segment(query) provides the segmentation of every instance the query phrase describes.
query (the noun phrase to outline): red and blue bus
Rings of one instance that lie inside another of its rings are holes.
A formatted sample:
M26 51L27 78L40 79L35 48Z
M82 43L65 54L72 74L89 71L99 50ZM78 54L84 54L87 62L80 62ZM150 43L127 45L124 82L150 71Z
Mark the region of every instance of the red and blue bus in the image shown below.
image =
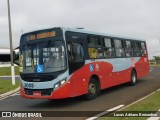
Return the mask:
M59 99L78 96L83 95L88 99L92 99L96 98L100 90L104 89L121 84L126 83L130 83L130 85L135 85L138 79L149 74L149 67L147 47L145 41L123 37L119 37L114 35L97 33L95 32L86 31L83 29L78 29L64 28L56 27L56 28L41 30L23 34L20 39L19 54L19 60L15 63L18 63L20 67L20 74L21 86L20 90L21 96L25 98L40 99Z

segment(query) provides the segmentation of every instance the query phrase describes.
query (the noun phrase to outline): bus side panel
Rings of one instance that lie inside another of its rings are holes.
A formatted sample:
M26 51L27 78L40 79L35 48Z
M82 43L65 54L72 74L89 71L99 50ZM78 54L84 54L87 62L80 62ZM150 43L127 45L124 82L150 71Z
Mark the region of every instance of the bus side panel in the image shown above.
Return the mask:
M107 84L106 88L111 87L125 83L130 81L131 69L133 68L128 68L128 69L121 71L116 72L112 72L111 75L113 77L109 77L112 79L107 79L109 83L110 84Z
M115 84L116 77L114 73L112 73L113 69L113 68L112 64L111 64L107 62L102 62L101 66L102 64L101 68L103 69L101 69L103 73L102 72L103 78L105 80L101 80L105 82L102 83L101 81L101 89L104 89L111 86Z
M139 61L136 63L135 68L137 72L137 77L138 79L149 74L149 65L148 58L146 57L141 57Z
M106 77L105 80L106 78L106 84L105 88L106 88L118 85L129 81L130 80L131 68L131 60L127 58L117 58L115 59L107 59L105 63L104 61L104 64L111 64L109 65L113 68L111 69L110 70L110 71L106 73L105 71L104 73ZM103 69L105 69L104 71L108 70L108 66Z
M140 58L133 68L135 68L137 73L137 78L140 78L142 76L143 70L142 64L143 64L142 58Z
M94 75L95 75L99 78L100 84L101 89L102 89L106 88L107 84L109 87L110 85L106 83L111 81L110 80L106 80L106 78L110 72L111 72L113 67L112 66L111 64L104 62L93 62L85 65L81 68L73 73L70 79L71 84L72 82L73 88L72 86L73 91L72 93L72 97L74 96L78 96L84 94L86 94L88 91L88 85L90 78ZM109 68L105 70L107 71L104 71L104 68Z
M132 69L135 68L137 72L138 78L148 74L149 70L148 62L147 62L145 57L141 57L135 64L135 66L132 66L127 69L121 71L113 72L113 65L107 62L100 61L98 62L92 62L85 65L84 66L73 73L69 81L70 83L70 91L66 90L69 88L65 86L64 90L61 90L63 87L59 90L55 91L54 98L59 97L57 98L62 98L62 96L67 96L73 97L85 94L88 92L88 84L90 79L92 75L97 75L98 79L99 78L101 86L101 89L103 89L125 83L130 81L131 73ZM64 95L66 93L70 93L71 94ZM62 92L64 94L62 95L61 94ZM58 92L59 91L61 92ZM65 92L66 91L68 92Z
M120 83L119 81L117 85L120 84L125 83L130 81L131 75L131 68L128 68L128 69L121 71L120 72Z
M149 74L150 69L149 65L149 61L148 57L145 57L143 58L144 64L143 68L144 66L144 72L143 76L145 76Z
M70 79L69 80L72 85L71 97L77 96L87 93L87 80L89 79L89 75L88 68L85 64L84 66L76 71L72 74Z

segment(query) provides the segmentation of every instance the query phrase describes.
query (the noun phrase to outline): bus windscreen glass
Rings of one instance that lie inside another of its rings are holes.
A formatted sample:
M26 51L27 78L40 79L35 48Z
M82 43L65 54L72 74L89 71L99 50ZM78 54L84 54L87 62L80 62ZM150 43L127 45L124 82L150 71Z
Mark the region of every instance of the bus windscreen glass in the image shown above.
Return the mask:
M48 41L50 42L45 42L41 43L26 45L21 47L23 59L23 67L22 72L25 73L47 73L60 71L65 69L66 68L65 51L64 46L64 42L62 41L52 41L54 42Z

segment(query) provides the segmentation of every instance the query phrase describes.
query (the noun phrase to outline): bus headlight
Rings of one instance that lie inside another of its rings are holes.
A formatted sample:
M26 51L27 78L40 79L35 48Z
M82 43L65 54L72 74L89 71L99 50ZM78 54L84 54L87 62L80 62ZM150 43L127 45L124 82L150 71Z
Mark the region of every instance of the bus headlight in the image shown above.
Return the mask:
M66 79L64 79L58 82L54 85L54 89L56 89L63 85L65 82L66 84Z
M61 83L62 86L66 81L67 80L62 80Z
M56 83L54 88L57 89L55 88L59 88L60 84L58 83L60 82Z

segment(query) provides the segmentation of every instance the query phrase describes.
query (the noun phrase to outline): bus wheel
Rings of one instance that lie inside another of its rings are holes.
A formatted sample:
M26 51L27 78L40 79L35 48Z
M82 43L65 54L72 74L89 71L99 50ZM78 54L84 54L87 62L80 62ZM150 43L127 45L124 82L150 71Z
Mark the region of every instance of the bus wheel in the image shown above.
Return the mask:
M132 70L131 77L130 85L132 86L136 85L137 79L137 75L135 70Z
M89 100L93 99L97 97L99 89L98 91L98 85L97 81L93 78L91 78L88 86L88 92L85 96L85 98Z

